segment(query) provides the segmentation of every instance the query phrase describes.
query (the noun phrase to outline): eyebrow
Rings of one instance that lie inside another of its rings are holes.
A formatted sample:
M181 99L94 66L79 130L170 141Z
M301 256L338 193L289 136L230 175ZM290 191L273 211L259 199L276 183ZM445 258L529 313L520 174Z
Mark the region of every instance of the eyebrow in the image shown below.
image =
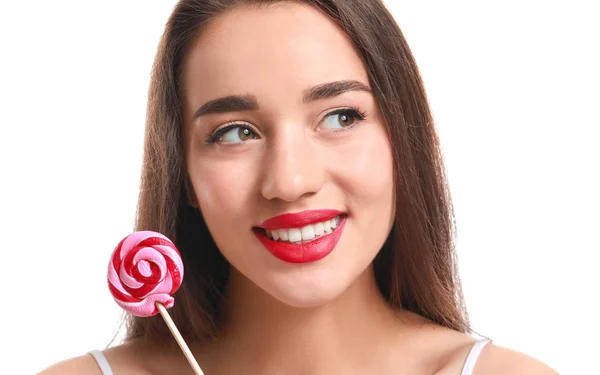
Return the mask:
M202 106L194 113L193 120L194 120L203 115L214 113L220 113L253 110L259 109L258 102L254 96L250 95L233 95L209 101Z
M337 96L349 91L363 91L371 93L371 89L366 85L361 82L353 80L346 80L344 81L338 81L322 84L305 91L303 98L303 102L306 103Z
M259 109L258 101L254 95L232 95L209 101L203 105L194 113L193 120L195 120L199 117L208 114L255 110ZM303 103L308 103L337 96L350 91L362 91L371 93L372 91L368 86L361 82L354 80L345 80L343 81L336 81L323 84L310 88L303 93Z

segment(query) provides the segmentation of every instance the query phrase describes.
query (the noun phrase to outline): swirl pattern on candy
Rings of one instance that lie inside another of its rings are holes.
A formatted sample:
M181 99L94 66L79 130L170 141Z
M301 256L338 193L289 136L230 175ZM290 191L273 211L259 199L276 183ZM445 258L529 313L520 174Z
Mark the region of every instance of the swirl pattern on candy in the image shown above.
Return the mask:
M113 253L108 268L108 279L109 289L117 304L131 314L142 317L148 317L158 314L156 303L160 303L166 308L172 307L174 303L173 293L180 287L183 277L183 263L179 253L172 241L162 234L151 231L141 231L133 233L126 237L118 244Z

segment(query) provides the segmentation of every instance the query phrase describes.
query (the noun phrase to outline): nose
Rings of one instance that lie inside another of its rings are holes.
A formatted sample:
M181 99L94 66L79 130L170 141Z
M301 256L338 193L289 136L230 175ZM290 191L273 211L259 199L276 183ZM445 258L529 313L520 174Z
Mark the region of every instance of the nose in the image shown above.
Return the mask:
M261 192L264 198L271 200L279 199L288 202L296 201L303 197L312 195L318 192L323 186L325 173L323 162L319 156L318 147L309 137L296 130L282 131L269 142L266 153L261 186Z

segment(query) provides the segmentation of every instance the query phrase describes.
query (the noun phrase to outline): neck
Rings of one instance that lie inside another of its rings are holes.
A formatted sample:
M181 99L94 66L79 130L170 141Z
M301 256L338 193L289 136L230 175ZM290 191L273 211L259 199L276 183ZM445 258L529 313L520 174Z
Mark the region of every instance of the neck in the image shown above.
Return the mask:
M339 373L346 368L367 368L369 364L356 362L375 358L387 353L388 339L398 325L397 314L386 302L377 287L372 268L370 266L343 294L333 301L321 306L309 308L297 308L284 304L277 300L233 269L230 280L227 298L228 302L224 309L226 319L225 330L221 342L229 353L228 357L250 369L260 369L260 373L269 373L324 374ZM398 337L397 328L394 336Z

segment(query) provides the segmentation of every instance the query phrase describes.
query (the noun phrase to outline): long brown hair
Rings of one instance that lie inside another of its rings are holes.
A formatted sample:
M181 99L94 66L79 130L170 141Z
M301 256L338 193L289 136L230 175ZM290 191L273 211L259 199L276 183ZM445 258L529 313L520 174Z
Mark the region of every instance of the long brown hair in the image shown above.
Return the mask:
M326 14L343 29L353 43L364 63L393 147L395 181L396 213L393 229L374 262L376 279L382 293L391 305L408 309L441 325L462 332L469 331L455 257L453 212L437 135L434 126L423 83L413 56L401 31L381 0L297 0L316 7ZM181 0L176 6L166 26L154 63L149 94L143 168L137 215L136 230L152 230L160 232L172 239L180 250L186 269L183 285L175 296L176 302L170 313L186 339L196 341L213 337L219 330L219 305L227 284L229 265L214 243L200 213L189 205L187 190L189 184L184 158L182 110L182 68L185 55L205 25L224 11L240 5L268 5L282 0ZM129 318L127 337L165 342L172 338L161 318L156 316L151 318Z

